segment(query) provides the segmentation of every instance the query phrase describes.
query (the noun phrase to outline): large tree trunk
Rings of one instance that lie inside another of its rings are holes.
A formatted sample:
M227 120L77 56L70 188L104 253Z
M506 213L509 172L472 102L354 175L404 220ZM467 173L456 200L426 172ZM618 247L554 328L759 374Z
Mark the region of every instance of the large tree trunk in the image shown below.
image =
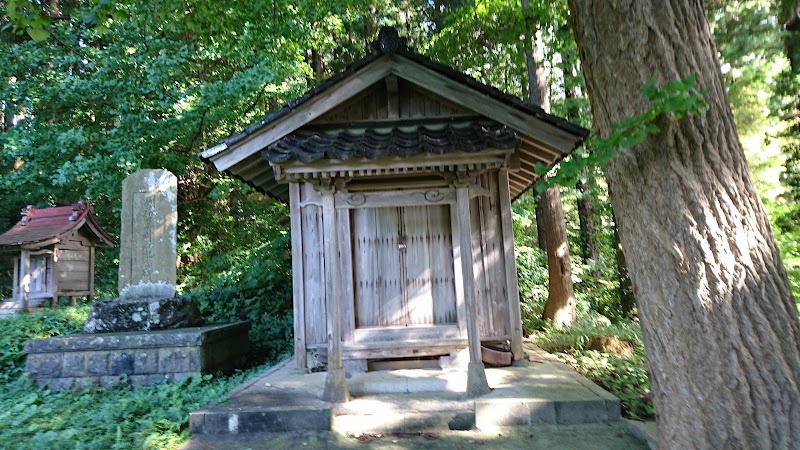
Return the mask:
M617 266L617 270L619 285L619 294L622 314L629 318L633 317L633 311L636 306L636 299L634 295L632 286L628 272L627 262L624 255L620 241L616 218L615 216L613 228L613 244Z
M569 248L566 231L565 217L564 217L559 188L555 187L548 190L541 194L541 202L543 211L548 212L542 215L547 244L548 274L548 298L541 318L547 320L552 320L556 325L561 326L573 323L576 318L576 306L571 275L571 270Z
M543 220L544 213L542 209L542 200L540 196L536 201L534 210L536 223L537 241L538 248L543 252L546 252L547 248L547 244L544 225L544 218Z
M569 0L572 25L580 51L597 129L606 136L613 124L649 109L642 91L649 79L661 84L695 74L699 88L707 90L708 110L701 116L659 120L660 132L611 161L606 170L613 207L617 215L620 237L638 302L653 389L661 446L675 448L789 448L800 443L800 325L798 313L768 220L756 192L738 139L718 62L701 1L615 0L604 1Z
M537 222L537 233L539 233L540 249L542 230L545 238L545 248L548 258L548 299L543 312L543 319L552 321L559 326L573 323L576 317L576 307L571 276L569 245L559 187L554 187L543 193L537 206L541 208L541 215L538 208L536 212ZM543 63L544 58L543 47L533 35L532 29L528 28L529 48L526 54L531 103L549 112L549 98ZM528 0L522 0L522 8L528 8Z

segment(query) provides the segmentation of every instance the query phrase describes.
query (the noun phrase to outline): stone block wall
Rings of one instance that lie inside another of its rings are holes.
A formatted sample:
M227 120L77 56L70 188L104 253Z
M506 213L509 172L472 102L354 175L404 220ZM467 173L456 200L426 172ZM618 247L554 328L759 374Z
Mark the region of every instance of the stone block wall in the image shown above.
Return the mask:
M159 331L90 334L81 334L55 338L32 340L26 343L28 374L37 384L55 390L96 386L109 387L128 385L134 388L153 385L160 382L177 380L199 374L219 371L228 372L244 364L249 346L248 342L249 321L239 323Z

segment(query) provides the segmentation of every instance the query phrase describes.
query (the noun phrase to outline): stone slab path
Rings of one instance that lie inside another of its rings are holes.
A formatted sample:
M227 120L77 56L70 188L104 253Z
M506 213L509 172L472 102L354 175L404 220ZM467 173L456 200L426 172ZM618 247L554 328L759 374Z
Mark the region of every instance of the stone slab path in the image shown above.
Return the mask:
M465 397L466 370L403 370L372 372L355 375L348 381L352 400L340 406L321 401L326 373L302 374L291 368L292 361L287 361L232 391L228 402L210 405L190 414L190 430L194 436L183 449L266 448L346 448L354 441L360 446L374 442L377 446L402 443L427 448L443 436L449 436L432 449L448 442L461 443L451 448L467 448L470 440L511 443L516 439L544 441L584 430L607 437L610 447L596 446L600 441L587 439L588 446L557 446L551 448L647 448L629 433L628 428L620 419L619 400L550 355L530 343L525 346L530 360L518 366L487 369L487 376L492 392L474 400ZM232 439L241 443L241 447L225 447ZM251 439L262 439L264 446L248 444Z

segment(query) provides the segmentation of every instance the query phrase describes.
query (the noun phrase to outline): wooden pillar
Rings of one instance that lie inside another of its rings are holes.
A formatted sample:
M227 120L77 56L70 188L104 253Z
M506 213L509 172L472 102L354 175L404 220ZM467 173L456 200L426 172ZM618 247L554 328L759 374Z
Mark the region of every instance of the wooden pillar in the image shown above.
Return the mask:
M508 170L504 168L499 171L498 181L499 187L501 222L505 266L506 286L511 336L511 350L514 360L518 361L523 358L522 331L518 278L515 259L513 225L511 215L511 205Z
M89 277L89 294L86 298L88 303L91 303L94 290L95 266L95 248L93 245L90 249Z
M15 256L14 261L13 275L12 284L12 297L17 307L21 307L22 302L21 289L20 269L21 263L21 259Z
M20 278L20 294L22 302L22 308L25 312L29 310L30 272L30 254L29 250L23 249L21 251Z
M50 267L49 274L47 277L47 289L51 294L51 307L58 306L57 274L57 258L56 254L57 250L54 249L52 256L47 257L45 265L46 267L46 273L48 263Z
M326 308L328 319L328 365L324 396L324 401L343 403L349 401L349 391L342 364L341 315L341 299L339 273L338 242L338 235L336 225L336 215L334 199L334 191L332 187L327 189L321 189L323 217L324 264L326 299Z
M469 348L470 361L468 365L467 394L470 397L480 396L491 391L486 378L485 370L481 356L481 343L478 325L477 308L474 286L474 277L470 215L470 201L468 185L461 185L456 187L456 203L459 231L460 251L466 311L467 332Z
M298 182L289 183L290 209L290 221L292 264L293 297L294 338L295 368L301 370L307 370L307 353L305 335L305 303L303 261L303 249L300 198L300 186Z

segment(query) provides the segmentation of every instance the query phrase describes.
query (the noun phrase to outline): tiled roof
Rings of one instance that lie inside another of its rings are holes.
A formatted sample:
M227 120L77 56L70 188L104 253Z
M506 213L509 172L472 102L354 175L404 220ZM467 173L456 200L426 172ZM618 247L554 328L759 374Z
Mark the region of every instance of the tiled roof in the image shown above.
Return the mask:
M397 31L390 27L383 27L378 39L372 45L372 52L363 58L349 65L345 70L334 75L296 99L288 103L280 109L266 115L240 132L222 140L219 145L223 144L231 146L251 135L256 133L269 124L289 113L301 105L337 84L385 54L396 53L412 60L427 68L467 86L477 91L516 109L582 138L586 138L590 131L557 116L549 114L539 107L503 92L498 89L483 83L470 76L415 52L405 44L404 40L397 36ZM385 33L389 34L385 37L381 35Z
M12 228L0 236L0 247L15 247L19 246L34 247L39 243L43 246L59 240L64 236L83 226L87 225L99 244L113 245L114 241L97 223L90 207L81 201L71 206L40 209L30 206L23 211L23 218Z
M325 158L343 160L358 158L376 159L391 156L408 157L424 152L435 154L443 154L456 151L475 152L488 148L501 149L513 149L518 144L514 131L501 124L489 122L479 123L425 125L397 126L385 128L357 128L343 129L333 132L296 133L285 137L262 152L263 157L272 163L280 164L292 159L307 163Z

